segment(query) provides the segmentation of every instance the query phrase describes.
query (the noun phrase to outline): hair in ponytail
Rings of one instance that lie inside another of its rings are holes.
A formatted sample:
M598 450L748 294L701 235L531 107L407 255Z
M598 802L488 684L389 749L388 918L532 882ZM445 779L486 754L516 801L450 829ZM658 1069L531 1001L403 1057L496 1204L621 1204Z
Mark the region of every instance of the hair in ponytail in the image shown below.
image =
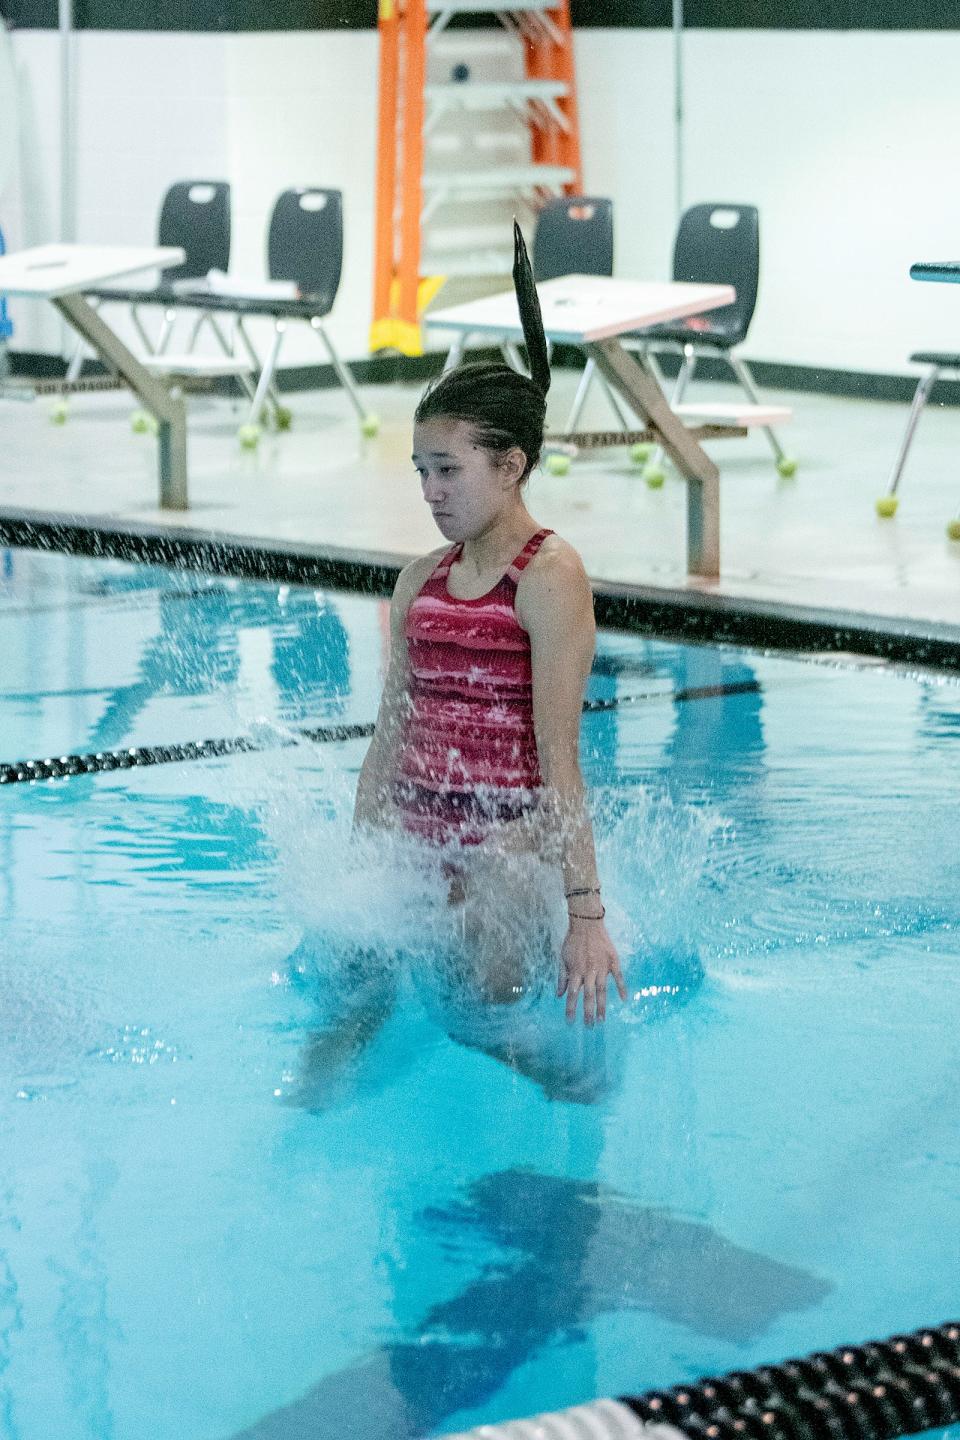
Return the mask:
M547 347L532 269L519 225L515 221L513 279L532 376L528 377L499 362L464 364L444 373L429 385L415 410L415 423L435 419L460 420L472 426L478 443L486 449L501 453L513 448L522 450L527 460L523 480L539 461L543 440L547 394L551 377Z

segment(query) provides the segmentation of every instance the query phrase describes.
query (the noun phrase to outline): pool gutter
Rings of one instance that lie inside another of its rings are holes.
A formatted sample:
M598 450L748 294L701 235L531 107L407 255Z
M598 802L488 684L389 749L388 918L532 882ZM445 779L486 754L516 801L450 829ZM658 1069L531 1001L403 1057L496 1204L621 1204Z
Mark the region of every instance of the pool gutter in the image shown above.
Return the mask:
M926 668L960 672L960 625L820 607L800 607L776 601L592 579L597 620L603 627L692 641L733 644L757 649L854 655ZM90 521L82 517L10 508L0 514L0 545L153 564L252 579L385 596L391 593L397 574L410 556L240 537L176 526Z

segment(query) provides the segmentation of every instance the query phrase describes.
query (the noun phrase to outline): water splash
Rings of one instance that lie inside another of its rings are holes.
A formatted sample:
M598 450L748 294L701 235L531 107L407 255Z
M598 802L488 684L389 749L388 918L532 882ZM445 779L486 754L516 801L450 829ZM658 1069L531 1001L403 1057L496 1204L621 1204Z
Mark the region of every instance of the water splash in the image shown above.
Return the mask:
M536 855L487 856L481 848L428 848L400 831L351 829L355 781L318 752L308 789L290 751L272 752L270 794L260 805L264 826L278 857L283 905L304 936L289 962L295 980L323 995L331 1015L338 1005L330 991L367 985L374 975L381 984L411 983L430 1016L450 1034L469 1035L469 1043L498 1043L496 1033L547 1007L559 1009L553 994L566 923L559 866ZM595 793L595 831L610 933L623 961L631 996L629 1014L637 1020L695 992L704 975L698 952L696 894L708 872L712 852L726 824L715 812L637 790ZM477 939L499 973L493 979L477 972ZM456 903L457 875L470 870L469 901Z

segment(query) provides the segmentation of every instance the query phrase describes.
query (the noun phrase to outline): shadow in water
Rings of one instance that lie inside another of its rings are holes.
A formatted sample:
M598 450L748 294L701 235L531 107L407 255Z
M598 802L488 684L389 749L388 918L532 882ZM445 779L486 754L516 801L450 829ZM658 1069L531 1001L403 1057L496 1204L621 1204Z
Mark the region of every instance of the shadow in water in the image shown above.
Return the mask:
M460 1293L429 1308L414 1332L325 1378L296 1401L268 1415L240 1433L234 1440L289 1440L302 1435L331 1436L348 1431L353 1440L407 1440L430 1433L448 1417L488 1403L514 1371L548 1343L573 1335L600 1315L625 1311L647 1311L710 1338L740 1344L757 1336L783 1314L821 1303L831 1287L816 1276L733 1244L708 1225L675 1217L665 1210L640 1205L600 1184L512 1169L485 1176L471 1185L462 1200L423 1213L422 1223L444 1249L490 1244L496 1255Z

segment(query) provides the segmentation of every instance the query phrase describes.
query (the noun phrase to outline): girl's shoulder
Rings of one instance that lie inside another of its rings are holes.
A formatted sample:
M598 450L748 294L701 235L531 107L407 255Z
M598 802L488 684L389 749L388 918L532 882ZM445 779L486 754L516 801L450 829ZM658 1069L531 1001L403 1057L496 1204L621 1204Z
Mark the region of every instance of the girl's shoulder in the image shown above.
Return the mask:
M592 616L592 590L581 556L574 546L555 534L551 534L544 541L520 577L516 597L516 612L522 626L529 631L541 621L544 615L549 615L562 624L573 618L579 623L583 616Z
M538 577L542 579L548 576L586 575L582 559L575 547L554 532L546 536L527 566L522 579L532 582L536 585Z
M444 545L408 563L400 572L395 585L392 601L393 606L405 610L416 596L424 584L450 549L450 545Z

